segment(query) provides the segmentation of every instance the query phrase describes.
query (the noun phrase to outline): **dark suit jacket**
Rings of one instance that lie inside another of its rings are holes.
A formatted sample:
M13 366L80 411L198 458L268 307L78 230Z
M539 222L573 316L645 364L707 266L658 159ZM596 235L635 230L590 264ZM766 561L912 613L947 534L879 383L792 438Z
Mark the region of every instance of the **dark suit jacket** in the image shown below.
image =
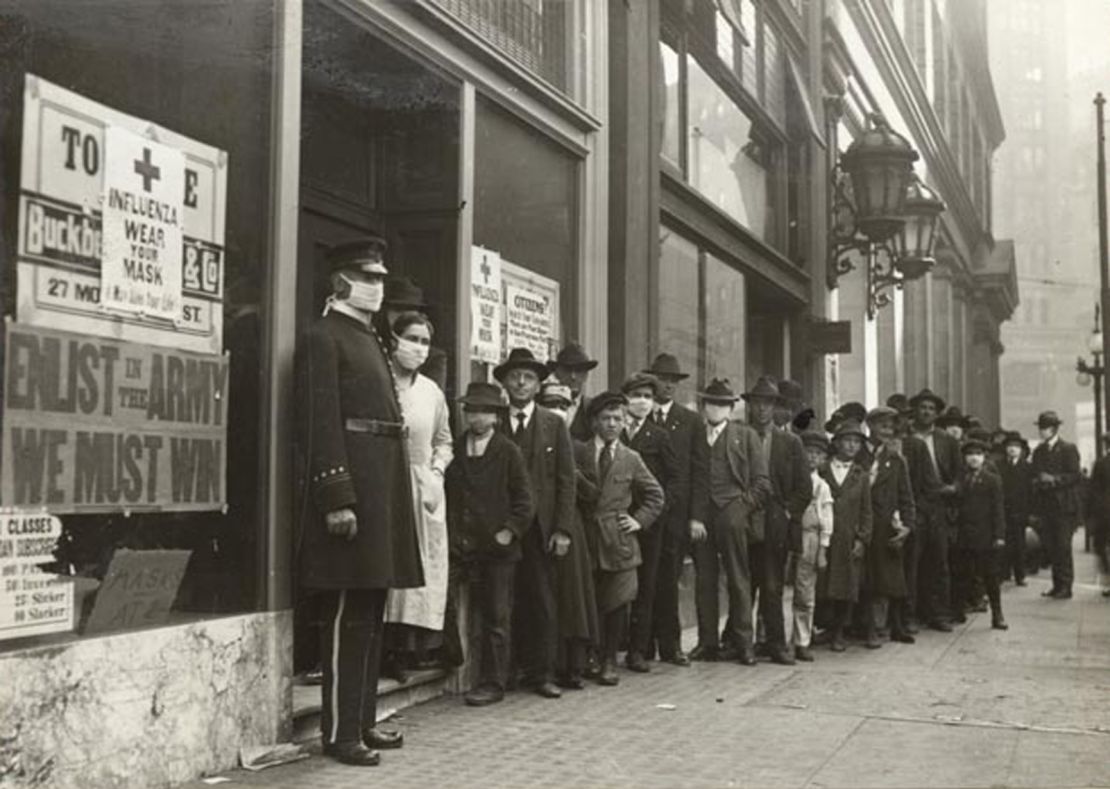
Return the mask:
M799 553L802 549L801 519L813 496L813 483L806 463L803 445L799 437L785 431L772 428L770 454L768 463L771 486L771 493L764 508L759 514L764 524L763 530L766 541Z
M938 501L938 495L941 484L937 470L934 466L929 455L928 448L922 440L908 435L901 440L901 453L906 462L918 523L924 528L925 520L935 508Z
M646 530L651 527L663 510L664 502L663 490L638 453L618 442L614 448L613 461L605 477L600 478L596 456L596 446L591 442L585 446L589 448L587 477L592 476L598 479L598 493L592 523L587 524L587 533L593 555L600 569L608 571L628 570L639 566L642 561L639 542L634 533L626 534L620 531L616 517L622 513L630 515Z
M626 432L622 433L621 441L638 453L663 490L666 498L663 512L657 522L661 522L670 505L676 476L676 462L669 435L664 429L648 420L642 425L633 438L629 439Z
M734 479L743 491L741 498L751 514L763 507L771 495L771 485L768 467L768 460L762 449L758 435L749 427L737 422L729 422L718 439L725 442L730 469ZM692 469L692 492L691 519L705 522L710 510L710 492L708 436L707 427L703 422L694 440L706 450L699 449L694 453L695 465ZM762 539L762 533L758 530L762 524L753 519L751 525L753 538Z
M1005 539L1005 519L1002 484L999 476L983 468L976 477L967 471L959 481L957 499L959 508L958 527L958 543L961 548L972 550L986 550L992 548L994 540Z
M1009 523L1025 525L1031 515L1032 499L1032 472L1029 462L1023 459L1011 464L1008 458L1001 461L999 470L1003 485L1004 503L1006 519Z
M675 477L667 492L669 502L665 515L665 528L674 536L681 537L685 534L691 515L692 481L692 471L695 453L704 453L708 449L703 440L699 446L695 439L703 422L697 413L675 402L671 407L662 427L668 432L675 460Z
M1035 501L1041 513L1056 513L1074 515L1079 513L1080 456L1075 445L1058 438L1055 445L1050 449L1046 443L1039 444L1032 454L1032 482L1036 495ZM1053 474L1054 480L1048 484L1039 482L1038 478L1041 473Z
M587 410L590 399L583 394L580 397L580 403L569 426L569 431L572 438L577 441L590 442L593 437L592 427L587 417Z
M942 429L934 427L932 431L936 462L936 469L942 485L955 484L964 469L960 445L958 441ZM928 453L928 447L924 446L926 453Z
M552 534L557 531L568 532L567 524L571 523L575 515L576 497L576 468L570 434L562 418L542 406L536 405L530 429L534 429L531 455L525 458L532 484L532 491L537 521L545 544Z

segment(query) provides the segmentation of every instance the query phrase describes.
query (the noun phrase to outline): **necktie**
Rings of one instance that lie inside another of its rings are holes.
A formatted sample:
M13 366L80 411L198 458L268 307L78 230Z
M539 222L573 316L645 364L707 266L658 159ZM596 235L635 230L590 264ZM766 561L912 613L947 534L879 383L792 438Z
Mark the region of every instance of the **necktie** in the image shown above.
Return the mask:
M525 425L526 417L525 413L522 411L517 413L516 418L517 423L514 435L520 438L523 434Z
M662 409L657 409L659 410L654 411L654 415L656 424L660 425L664 425L665 421L665 417Z
M599 477L602 482L606 479L612 464L612 443L606 443L602 449L599 461Z

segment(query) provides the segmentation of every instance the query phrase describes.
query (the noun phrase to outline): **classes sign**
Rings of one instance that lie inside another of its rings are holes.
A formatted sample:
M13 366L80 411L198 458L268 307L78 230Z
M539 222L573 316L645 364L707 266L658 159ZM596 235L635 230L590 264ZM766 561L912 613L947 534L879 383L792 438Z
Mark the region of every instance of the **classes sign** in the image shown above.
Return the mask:
M25 512L4 509L0 514L0 640L72 630L74 591L72 579L43 572L38 565L53 562L56 543L62 532L61 520L46 512Z
M126 343L12 323L6 325L0 502L13 507L46 507L55 514L139 510L219 510L225 505L226 425L228 402L228 357L197 354L154 346Z
M25 85L18 262L17 317L21 322L207 353L221 352L227 153L129 115L123 114L29 74Z

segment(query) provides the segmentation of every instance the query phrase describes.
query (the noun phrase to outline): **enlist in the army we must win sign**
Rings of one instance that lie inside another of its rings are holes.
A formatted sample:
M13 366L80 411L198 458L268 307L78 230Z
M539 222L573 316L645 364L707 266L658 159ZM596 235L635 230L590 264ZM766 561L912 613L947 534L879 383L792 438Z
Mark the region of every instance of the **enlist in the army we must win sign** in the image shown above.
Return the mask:
M87 512L217 510L225 505L226 425L228 410L228 358L86 336L11 323L6 326L2 464L0 468L0 497L7 507L45 507L55 514Z

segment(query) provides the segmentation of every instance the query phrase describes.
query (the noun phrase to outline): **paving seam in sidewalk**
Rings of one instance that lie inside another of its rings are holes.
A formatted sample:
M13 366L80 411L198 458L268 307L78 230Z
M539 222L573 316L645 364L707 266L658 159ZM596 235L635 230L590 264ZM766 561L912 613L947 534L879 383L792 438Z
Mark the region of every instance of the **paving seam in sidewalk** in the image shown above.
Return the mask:
M801 789L808 789L814 785L813 781L840 752L851 739L867 721L867 717L861 717L854 727L851 728L827 757L821 763L818 767L814 769L801 785Z

